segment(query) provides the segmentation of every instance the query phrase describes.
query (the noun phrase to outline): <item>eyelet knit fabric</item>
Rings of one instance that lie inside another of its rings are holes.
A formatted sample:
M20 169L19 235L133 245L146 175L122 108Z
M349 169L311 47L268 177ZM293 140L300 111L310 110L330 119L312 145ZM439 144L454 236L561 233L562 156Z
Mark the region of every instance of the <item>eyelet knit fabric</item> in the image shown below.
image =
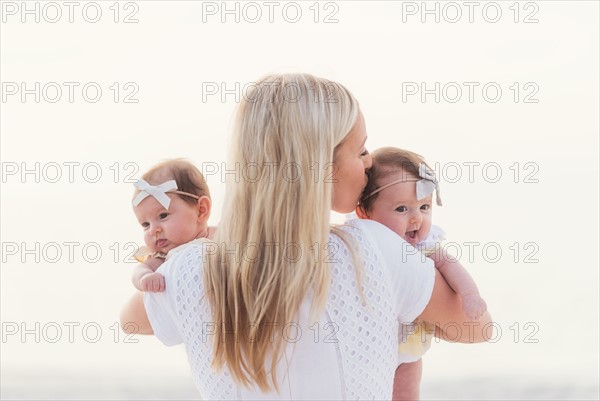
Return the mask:
M358 220L347 223L343 229L358 245L357 254L364 264L359 285L351 253L339 237L330 234L328 247L331 270L331 281L326 308L317 319L309 319L312 293L307 294L295 320L282 326L280 334L284 340L285 350L277 365L278 391L262 392L256 387L245 387L236 383L228 372L227 367L218 372L211 369L214 332L218 329L212 322L210 307L205 297L202 267L204 245L196 242L172 250L167 260L157 271L165 276L166 292L145 294L145 307L156 337L166 345L184 344L195 383L203 399L218 400L271 399L315 399L342 400L391 399L394 373L398 365L398 337L400 324L412 322L423 310L431 297L435 275L432 261L426 258L388 228L374 221Z

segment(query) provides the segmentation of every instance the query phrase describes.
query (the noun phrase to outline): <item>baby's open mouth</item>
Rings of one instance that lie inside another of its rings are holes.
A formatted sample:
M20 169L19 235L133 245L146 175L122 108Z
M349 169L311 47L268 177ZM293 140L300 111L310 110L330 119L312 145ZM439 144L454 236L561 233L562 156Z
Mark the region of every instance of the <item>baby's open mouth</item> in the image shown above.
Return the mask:
M417 230L412 230L414 231L410 231L406 232L407 237L412 238L410 239L415 239L417 232Z

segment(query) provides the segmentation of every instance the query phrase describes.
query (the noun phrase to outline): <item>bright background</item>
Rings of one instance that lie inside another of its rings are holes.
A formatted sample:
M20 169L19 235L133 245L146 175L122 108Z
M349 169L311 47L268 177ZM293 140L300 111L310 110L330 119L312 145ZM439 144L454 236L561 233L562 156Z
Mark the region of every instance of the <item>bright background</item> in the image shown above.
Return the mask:
M3 2L0 47L2 94L0 121L2 173L1 208L1 398L110 398L115 399L196 398L183 348L166 348L154 338L135 337L130 344L115 327L120 307L134 290L130 283L131 264L126 263L130 242L142 243L142 233L129 207L133 186L127 182L163 158L185 157L203 168L224 162L236 98L234 91L270 72L308 72L341 82L359 98L367 123L369 149L393 145L419 152L438 168L445 207L436 209L434 219L460 247L465 263L477 281L501 332L494 343L475 345L435 344L424 359L423 399L598 399L599 333L598 213L599 63L599 3L593 1L479 2L469 23L469 9L464 3L368 1L278 3L271 23L265 3L227 2L227 8L238 12L221 17L222 3L183 1L96 2L103 14L97 23L88 23L81 14L85 5L88 19L95 16L95 6L82 1L68 22L68 7L58 2L63 17L55 24L56 8L45 2L26 2L28 9L40 8L40 23L30 14L21 22L22 2ZM436 103L433 95L407 95L405 90L423 82L428 90L454 82L462 88L462 97L454 103L455 91L451 84ZM207 175L214 203L211 224L218 224L225 185L219 174ZM89 81L99 84L103 94L95 104L85 100L80 89ZM28 90L40 82L40 102L31 95L11 94L24 82ZM491 82L503 91L496 103L493 86L484 98L481 88ZM137 85L136 103L122 102L135 86L124 87L129 81ZM222 85L233 92L223 96L205 91ZM77 82L72 103L63 82ZM60 85L63 97L51 104L56 93L50 82ZM438 24L433 14L422 15L423 7L441 12ZM471 261L468 256L467 242L478 243ZM476 82L472 103L465 82ZM247 20L255 17L257 4L263 16L256 24ZM113 100L115 82L119 82L120 101ZM298 22L291 23L297 7L302 13ZM458 6L463 18L451 24ZM34 170L39 162L39 173L21 174L24 169ZM138 23L122 23L131 13ZM498 22L492 24L497 8L502 13Z

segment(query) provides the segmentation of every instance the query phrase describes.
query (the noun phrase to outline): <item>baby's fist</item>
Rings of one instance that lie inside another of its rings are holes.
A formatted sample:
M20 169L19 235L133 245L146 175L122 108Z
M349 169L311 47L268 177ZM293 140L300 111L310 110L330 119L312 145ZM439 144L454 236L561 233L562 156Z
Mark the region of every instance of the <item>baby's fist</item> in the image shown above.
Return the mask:
M463 310L467 318L473 321L477 320L486 312L487 308L486 302L483 299L479 294L470 294L462 297Z
M159 273L152 273L145 275L141 278L140 282L140 286L143 292L160 292L164 291L166 287L165 282L164 276Z

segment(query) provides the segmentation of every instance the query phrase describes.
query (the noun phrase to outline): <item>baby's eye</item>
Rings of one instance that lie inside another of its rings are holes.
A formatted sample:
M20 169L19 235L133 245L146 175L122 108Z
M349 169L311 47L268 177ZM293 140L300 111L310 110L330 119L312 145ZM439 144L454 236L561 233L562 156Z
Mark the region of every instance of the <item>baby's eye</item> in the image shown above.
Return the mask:
M428 210L430 209L430 205L429 204L425 204L421 206L421 210Z
M395 209L398 212L404 212L408 211L408 208L405 206L401 206Z
M369 154L369 152L366 148L361 154L361 157L363 157Z
M143 228L147 228L149 227L149 223L148 222L145 222L141 223L141 225Z
M168 214L169 213L161 213L160 215L159 213L159 218L162 219L163 219L167 218Z

